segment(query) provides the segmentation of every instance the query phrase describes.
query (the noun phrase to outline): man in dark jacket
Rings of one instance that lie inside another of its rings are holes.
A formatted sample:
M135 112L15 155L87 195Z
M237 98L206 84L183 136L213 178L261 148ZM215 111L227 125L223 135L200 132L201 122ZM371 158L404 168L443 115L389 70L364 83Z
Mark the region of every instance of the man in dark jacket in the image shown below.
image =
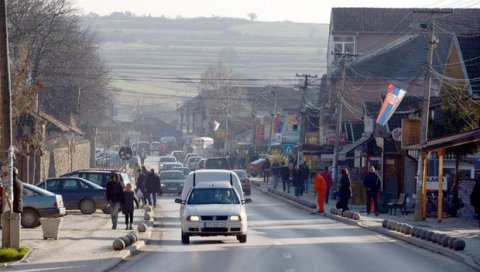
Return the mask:
M150 174L149 172L146 178L145 185L145 186L148 204L151 205L153 201L153 207L156 207L156 194L161 192L161 187L160 180L159 176L155 174L154 169L151 169Z
M263 165L263 182L268 184L270 173L271 164L269 159L267 157Z
M118 213L124 201L124 196L122 184L118 181L119 179L116 173L112 173L111 180L106 185L106 197L109 204L112 222L112 229L116 229L118 221Z
M377 195L380 189L380 179L378 175L375 171L375 170L374 166L370 166L369 171L365 176L363 180L363 183L365 187L366 191L367 201L366 205L367 215L370 214L371 209L370 208L370 204L371 200L373 200L375 213L376 213L377 217L379 213L378 210L377 199Z
M301 191L303 186L303 183L302 174L297 165L294 165L293 164L291 174L292 172L292 182L294 187L295 195L296 197L300 197L302 195Z
M140 168L138 171L138 177L136 185L137 187L137 195L139 195L138 191L140 191L141 195L141 198L137 200L142 201L143 205L146 205L147 201L147 194L145 186L147 173L146 175Z
M280 174L282 181L283 188L283 192L284 192L287 190L288 190L287 192L290 193L290 170L288 166L284 164L286 163L284 162L282 162L282 166L280 168Z
M325 200L325 203L328 204L329 197L329 193L331 186L332 188L333 182L332 176L329 170L328 166L327 166L323 169L325 170L321 172L321 174L324 178L326 182L327 188Z
M470 201L471 205L475 208L475 213L476 211L479 221L479 227L480 225L480 180L477 180L470 196Z
M17 179L18 171L16 168L13 168L13 197L14 195L13 202L13 212L16 213L22 213L23 211L23 185L21 181Z
M307 193L308 193L308 186L310 175L310 170L307 164L306 165L306 161L302 161L304 162L299 166L299 170L301 171L301 175L303 183L302 184L301 194L302 196L304 192Z

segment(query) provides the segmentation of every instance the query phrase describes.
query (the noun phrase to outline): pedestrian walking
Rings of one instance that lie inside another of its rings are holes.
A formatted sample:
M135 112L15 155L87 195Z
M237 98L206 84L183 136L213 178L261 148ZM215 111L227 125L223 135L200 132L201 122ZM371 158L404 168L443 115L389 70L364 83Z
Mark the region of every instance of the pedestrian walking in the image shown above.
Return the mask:
M123 213L125 214L125 220L126 230L132 230L133 218L133 216L135 207L135 203L138 210L139 204L137 199L133 191L132 192L132 187L130 183L128 183L125 188L124 195Z
M17 178L18 174L18 172L17 168L13 168L13 212L16 213L22 213L23 211L23 185L21 181Z
M379 213L378 211L377 196L380 189L380 179L378 175L375 171L375 170L374 166L370 166L369 171L365 176L363 180L363 183L365 187L366 191L367 201L366 205L367 215L371 212L370 202L373 201L375 213L378 217Z
M276 161L274 161L271 168L272 168L272 181L273 189L276 190L277 190L278 183L280 180L281 179L280 174L280 164Z
M271 164L269 159L267 157L263 165L263 172L264 176L263 178L263 182L268 184L270 173Z
M308 186L310 178L310 170L305 160L303 162L300 166L300 170L302 173L303 182L302 193L301 193L303 196L303 193L308 193Z
M153 207L156 207L156 195L161 192L161 188L160 179L155 173L154 169L151 169L146 178L145 185L147 197L148 204L151 205L153 204Z
M325 203L328 204L329 198L329 194L330 190L333 185L333 181L332 176L327 166L323 169L325 170L321 172L321 174L325 180L326 182L327 187L325 199Z
M132 172L135 179L135 181L137 181L139 176L140 175L138 174L142 172L138 170L140 170L140 166L138 162L135 162L135 163L132 168Z
M146 181L146 178L147 174L141 171L143 170L139 169L138 172L138 177L136 187L137 198L142 204L144 207L147 203L147 193L145 185Z
M348 169L342 167L341 171L341 175L339 193L338 191L340 205L339 205L342 210L349 210L348 203L351 196L351 186L349 173Z
M280 174L282 181L283 192L286 192L290 193L290 170L288 166L284 164L286 163L284 162L282 162L282 166L280 168Z
M317 194L318 212L320 213L324 213L325 211L324 209L325 197L327 189L326 181L325 180L321 173L317 173L314 178L314 190Z
M106 197L109 204L112 223L112 229L116 229L118 221L118 213L123 203L124 199L123 188L116 173L112 173L111 179L106 185Z
M292 170L292 181L294 188L294 193L296 197L300 197L302 195L301 192L303 185L303 181L301 172L298 167L297 165L293 165Z
M141 152L140 153L141 165L143 166L145 162L145 160L147 156L145 149L146 148L142 148Z

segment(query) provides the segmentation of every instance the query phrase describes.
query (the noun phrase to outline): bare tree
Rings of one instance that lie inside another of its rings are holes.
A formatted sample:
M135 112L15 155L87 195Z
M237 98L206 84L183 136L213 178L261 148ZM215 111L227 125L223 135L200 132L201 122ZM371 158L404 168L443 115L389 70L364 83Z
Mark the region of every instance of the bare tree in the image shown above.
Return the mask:
M27 78L26 87L35 85L41 80L44 90L38 93L39 108L66 122L70 120L71 114L78 114L81 123L98 123L106 113L102 105L108 97L106 89L108 77L105 67L98 54L99 49L97 40L93 31L82 26L76 10L72 8L72 0L24 0L20 1L10 0L8 6L9 29L12 58L25 62L23 66ZM22 54L26 54L26 58L21 58Z
M249 13L247 16L252 22L256 20L257 18L257 14L253 12Z

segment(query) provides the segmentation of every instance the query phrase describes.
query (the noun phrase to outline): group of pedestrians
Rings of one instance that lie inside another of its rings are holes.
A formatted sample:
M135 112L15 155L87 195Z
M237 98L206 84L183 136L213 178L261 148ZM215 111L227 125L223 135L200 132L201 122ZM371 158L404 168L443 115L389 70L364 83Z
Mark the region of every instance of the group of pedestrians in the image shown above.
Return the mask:
M159 176L155 172L152 168L149 172L144 165L142 168L138 169L137 188L136 192L138 197L143 203L142 206L147 204L151 206L156 207L157 198L157 194L162 194L161 183Z
M154 169L149 170L148 172L144 165L142 168L137 170L138 177L136 180L136 190L134 191L131 184L129 183L124 186L119 180L118 174L112 172L111 179L106 186L106 196L110 209L112 224L112 229L116 229L118 222L118 216L120 209L125 215L125 221L126 229L132 229L134 208L139 206L140 202L144 205L148 204L156 208L156 198L157 194L161 193L161 184L159 176L155 174Z
M133 223L133 216L135 205L135 203L138 209L138 201L132 189L132 184L126 184L125 189L119 179L118 175L116 173L112 173L111 179L106 185L106 197L109 204L111 216L112 224L112 229L116 229L118 221L118 214L121 209L125 215L125 221L126 229L133 229L132 225Z

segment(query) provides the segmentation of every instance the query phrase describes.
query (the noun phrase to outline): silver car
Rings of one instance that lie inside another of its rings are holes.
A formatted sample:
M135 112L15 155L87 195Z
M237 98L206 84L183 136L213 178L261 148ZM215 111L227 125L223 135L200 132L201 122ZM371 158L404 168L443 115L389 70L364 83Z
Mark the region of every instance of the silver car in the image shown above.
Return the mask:
M177 170L165 170L160 173L160 178L162 189L163 194L173 194L177 195L181 194L186 179L184 174L183 171Z

